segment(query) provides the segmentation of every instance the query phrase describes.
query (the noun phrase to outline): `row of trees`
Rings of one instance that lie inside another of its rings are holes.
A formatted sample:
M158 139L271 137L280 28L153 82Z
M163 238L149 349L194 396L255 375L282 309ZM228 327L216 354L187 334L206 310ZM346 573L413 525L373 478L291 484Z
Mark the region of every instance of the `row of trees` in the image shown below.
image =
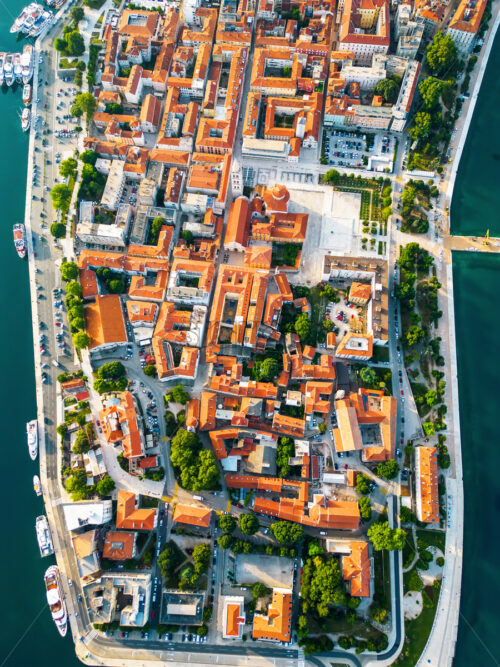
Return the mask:
M66 291L65 303L70 330L75 348L80 349L87 347L90 341L89 337L85 331L85 322L82 292L82 288L78 280L78 266L73 262L69 262L65 261L61 266L61 276L63 281L67 282Z

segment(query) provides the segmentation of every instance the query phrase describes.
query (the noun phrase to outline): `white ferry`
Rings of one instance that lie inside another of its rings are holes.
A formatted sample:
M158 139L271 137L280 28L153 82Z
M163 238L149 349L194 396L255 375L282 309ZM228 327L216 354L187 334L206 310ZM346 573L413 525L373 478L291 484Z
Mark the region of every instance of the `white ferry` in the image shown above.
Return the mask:
M25 85L24 83L22 95L23 103L27 106L31 103L32 97L32 88L30 84L26 83Z
M46 570L44 577L47 601L54 621L59 632L63 638L66 634L68 617L62 591L58 567L52 566Z
M35 492L38 497L42 494L41 483L39 478L38 475L34 475L33 478L33 487Z
M22 57L21 55L22 75L22 79L24 85L29 84L33 75L33 46L30 44L26 44L24 47Z
M38 425L37 420L33 420L28 422L26 426L27 432L27 439L29 451L30 456L32 460L36 460L38 452Z
M13 56L13 65L14 77L17 82L21 82L22 80L22 70L21 57L21 53L14 53Z
M0 52L0 85L1 87L4 83L4 63L6 54L2 52L1 54Z
M5 54L4 67L4 80L7 86L11 86L14 82L13 59L13 55L9 53Z
M36 523L36 534L41 556L44 557L52 555L54 553L54 549L47 518L45 515L37 516Z
M23 131L27 131L29 129L31 120L31 114L30 110L26 107L25 107L22 112L21 117L21 123L22 129Z

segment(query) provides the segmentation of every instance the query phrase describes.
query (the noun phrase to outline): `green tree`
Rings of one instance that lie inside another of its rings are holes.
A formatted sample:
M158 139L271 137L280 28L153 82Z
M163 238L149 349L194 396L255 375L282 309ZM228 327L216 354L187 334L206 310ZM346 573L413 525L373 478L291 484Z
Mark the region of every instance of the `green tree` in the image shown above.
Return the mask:
M388 617L388 613L386 609L382 607L372 605L369 613L371 618L377 623L382 625L386 622Z
M385 102L393 104L397 99L399 91L399 87L397 83L392 79L383 79L376 84L375 90L375 94L382 95Z
M99 368L97 372L98 377L102 379L109 380L115 380L120 378L124 376L126 372L124 365L119 361L115 361L102 364Z
M115 483L111 477L106 473L103 478L96 484L96 489L100 496L109 496L115 487Z
M59 174L65 178L73 176L76 176L77 164L77 160L70 157L60 163L59 168Z
M88 452L90 448L89 438L84 430L79 430L76 435L74 444L72 449L75 454L82 454Z
M445 35L440 30L434 37L433 41L427 46L426 53L427 63L430 70L435 76L441 76L449 72L452 67L457 64L458 58L458 52L455 44L450 35Z
M413 126L410 130L410 134L413 140L418 140L427 138L431 130L432 122L431 115L427 112L419 112L415 114Z
M433 264L433 260L430 254L416 242L412 242L402 248L400 254L398 261L399 266L408 271L414 271L416 267L419 271L426 272Z
M75 7L71 8L70 13L71 18L76 25L81 21L83 20L85 15L84 11L82 7Z
M206 625L201 625L203 626L198 627L196 631L197 635L201 637L205 637L208 633L208 629Z
M181 234L181 237L185 240L187 245L189 246L193 243L194 237L193 233L191 231L187 230L183 230Z
M62 280L66 282L76 280L78 277L78 268L76 263L72 261L71 262L65 261L61 266L60 271Z
M81 468L72 470L70 475L66 478L65 483L66 491L70 494L73 501L77 501L87 499L89 491L87 485L87 477L85 469Z
M174 386L171 390L167 396L167 400L182 404L183 405L187 404L190 399L190 395L184 388L181 384L177 384L179 385Z
M259 527L259 523L256 517L252 514L241 514L238 519L238 525L241 532L245 534L252 535L258 531Z
M357 492L363 495L368 495L370 492L370 478L360 473L358 473L356 477L356 488Z
M368 529L367 533L368 537L372 543L375 550L377 551L385 549L388 550L402 550L404 546L406 538L406 534L404 530L396 528L392 529L390 527L388 521L375 523Z
M97 104L95 97L89 92L85 93L79 93L76 97L73 106L71 110L71 114L75 116L86 114L88 121L92 117L95 111ZM74 111L80 112L75 114Z
M82 332L79 332L74 334L72 338L74 346L78 349L80 349L88 347L90 341L89 337L86 333Z
M96 160L97 162L98 155L95 151L91 150L86 150L79 155L79 159L85 164L89 164L93 166L95 166Z
M114 279L109 281L108 286L109 291L114 294L119 294L123 292L125 288L124 281L120 278L116 279Z
M81 284L77 281L73 281L68 284L66 288L66 292L71 295L74 296L81 298L82 296L82 289Z
M363 383L372 386L375 384L377 378L376 373L374 369L368 366L364 366L360 371L360 377Z
M371 519L371 512L372 514L370 498L366 497L361 497L358 501L359 508L361 517L363 520L368 521Z
M427 404L429 407L433 407L439 402L438 395L436 390L428 390L425 394L425 400Z
M119 103L113 102L106 105L106 113L111 114L121 115L123 112L123 106Z
M51 195L52 205L55 210L60 210L67 213L71 199L72 191L66 184L62 183L54 186L51 191Z
M62 38L56 38L54 41L54 48L61 53L64 53L66 50L68 45L66 40Z
M228 549L232 547L234 540L234 538L229 534L225 534L220 537L219 537L217 541L219 545L222 549Z
M197 486L192 490L215 489L218 485L220 475L213 452L208 450L202 450L199 454L199 465L197 479Z
M424 106L427 110L431 110L438 105L440 97L446 85L443 81L434 77L428 77L421 81L418 87Z
M67 33L65 37L67 42L67 50L68 54L72 56L77 57L81 55L85 52L85 43L83 37L78 30L76 30L71 32Z
M269 381L273 379L277 376L279 368L278 363L274 358L269 357L263 360L259 367L259 372L260 380L265 381Z
M219 520L219 525L221 529L224 533L233 533L236 527L236 521L233 516L228 514L226 515L222 515Z
M308 337L311 331L311 321L306 313L302 313L296 318L294 325L294 330L299 336L303 343Z
M196 434L190 432L184 429L179 429L176 434L172 439L171 444L171 450L170 457L172 465L177 467L182 468L192 463L201 445L199 438Z
M396 477L399 471L399 467L395 460L389 460L384 462L380 462L377 466L377 472L378 476L388 480L392 479Z
M422 425L426 436L430 437L434 435L435 433L435 427L433 423L431 422L424 422Z
M192 556L196 570L201 571L207 571L211 553L210 547L206 544L201 543L195 546L193 550Z
M153 364L149 364L145 366L144 371L145 375L152 377L156 377L157 373L157 370L155 365Z
M51 235L55 238L62 238L66 236L66 225L62 223L58 222L53 222L50 227L50 231Z
M406 335L406 339L408 346L415 346L425 338L425 332L423 328L417 325L413 325L408 328Z
M400 513L400 517L401 523L409 523L413 522L414 518L414 516L410 509L405 506L401 506Z
M283 478L287 477L290 474L291 468L289 464L289 458L294 457L295 447L294 442L290 437L282 436L279 440L276 452L276 463L278 470L278 475Z
M297 634L302 638L308 637L309 631L307 616L303 614L298 617L297 624Z
M67 434L68 430L68 426L64 423L62 423L58 425L56 429L57 433L63 437Z
M260 598L265 597L271 594L271 590L267 587L261 582L257 582L252 585L252 594L254 599L256 600Z
M272 523L270 528L272 533L277 541L282 544L287 543L294 543L302 539L303 535L303 530L302 525L286 521L280 521Z
M340 174L337 170L333 169L330 169L325 173L324 177L324 181L325 181L332 184L336 184L339 182L340 178Z
M308 548L308 555L312 557L320 555L322 555L325 553L324 549L319 543L318 539L314 538L309 541Z

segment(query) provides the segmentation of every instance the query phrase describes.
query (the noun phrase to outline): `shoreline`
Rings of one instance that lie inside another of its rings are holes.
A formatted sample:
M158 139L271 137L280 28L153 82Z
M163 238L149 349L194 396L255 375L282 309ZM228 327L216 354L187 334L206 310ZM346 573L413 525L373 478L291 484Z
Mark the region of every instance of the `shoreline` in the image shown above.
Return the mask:
M458 634L461 598L463 559L464 500L462 448L460 418L455 314L452 251L446 263L446 271L449 369L447 380L450 385L450 406L452 414L452 425L454 477L448 475L446 479L448 528L446 532L445 557L441 590L438 603L439 608L437 612L426 645L416 665L421 666L433 663L434 656L439 655L437 664L451 666L454 659ZM493 23L485 37L486 42L467 111L459 136L446 191L444 195L449 207L448 224L448 235L451 235L451 205L455 182L476 104L500 20L499 1L492 6L492 17Z

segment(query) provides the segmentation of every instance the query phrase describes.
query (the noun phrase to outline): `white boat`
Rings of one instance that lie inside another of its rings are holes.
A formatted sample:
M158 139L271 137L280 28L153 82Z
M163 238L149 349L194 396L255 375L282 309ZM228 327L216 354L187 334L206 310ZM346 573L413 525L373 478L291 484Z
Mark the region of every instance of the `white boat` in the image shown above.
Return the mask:
M11 33L21 32L28 33L33 26L37 18L41 16L44 12L43 6L32 1L28 6L24 7L20 14L15 20L10 30Z
M14 77L17 82L21 82L22 80L22 70L21 57L21 53L14 53L13 56L13 65Z
M0 85L1 87L4 83L4 62L6 54L4 53L0 53Z
M31 120L31 114L30 110L26 107L22 110L21 119L22 130L26 131L29 129Z
M32 88L30 84L26 83L23 87L22 98L25 105L27 106L31 103L32 97Z
M42 494L41 483L39 478L38 475L34 475L33 478L33 487L35 492L38 497Z
M68 617L62 591L58 567L52 566L46 570L44 577L44 581L46 589L46 595L52 617L61 636L64 637L67 631L67 625Z
M5 57L4 64L4 80L7 86L11 86L14 82L13 59L13 55L8 53L7 53Z
M37 516L36 523L36 532L39 549L42 557L50 556L54 553L54 549L47 517L45 515Z
M33 73L33 48L31 44L26 44L24 47L22 57L21 55L22 76L22 80L25 85L30 83Z
M33 420L28 422L26 426L27 432L27 439L29 451L30 456L32 460L36 460L38 452L38 425L37 420Z

